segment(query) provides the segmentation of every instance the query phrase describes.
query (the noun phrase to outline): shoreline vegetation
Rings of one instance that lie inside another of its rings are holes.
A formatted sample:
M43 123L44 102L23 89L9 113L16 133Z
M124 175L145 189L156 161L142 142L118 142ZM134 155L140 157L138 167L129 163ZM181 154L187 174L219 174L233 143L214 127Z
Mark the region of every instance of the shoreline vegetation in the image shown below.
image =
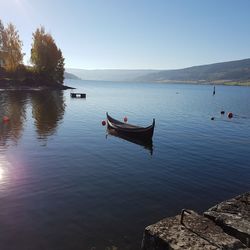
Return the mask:
M250 81L211 81L213 82L205 81L187 81L169 80L166 80L162 81L155 81L159 83L164 83L169 84L167 83L184 84L189 84L206 85L217 85L234 86L250 86Z
M3 90L25 90L29 91L46 90L60 90L75 89L75 88L61 84L51 84L45 83L41 80L36 81L36 80L28 78L24 79L19 79L3 78L5 79L0 79L0 91Z
M61 51L57 46L51 34L46 32L44 27L37 28L35 32L32 35L31 53L30 60L31 65L29 66L23 64L23 59L24 55L22 52L23 43L20 39L18 31L14 25L10 23L5 27L0 19L0 89L11 90L58 90L73 89L73 88L63 85L64 81L64 74L65 70L64 65L64 58Z

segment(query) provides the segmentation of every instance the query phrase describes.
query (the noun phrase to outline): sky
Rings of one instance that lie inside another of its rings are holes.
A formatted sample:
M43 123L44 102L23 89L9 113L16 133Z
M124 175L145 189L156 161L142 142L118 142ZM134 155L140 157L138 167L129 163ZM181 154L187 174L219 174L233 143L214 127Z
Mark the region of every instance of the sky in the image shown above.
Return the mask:
M65 67L70 68L95 69L175 69L204 64L250 58L250 0L244 0L0 0L0 19L6 24L12 22L16 27L23 42L23 50L25 54L24 63L29 63L30 52L32 41L32 34L37 27L44 26L47 32L51 33L65 58Z

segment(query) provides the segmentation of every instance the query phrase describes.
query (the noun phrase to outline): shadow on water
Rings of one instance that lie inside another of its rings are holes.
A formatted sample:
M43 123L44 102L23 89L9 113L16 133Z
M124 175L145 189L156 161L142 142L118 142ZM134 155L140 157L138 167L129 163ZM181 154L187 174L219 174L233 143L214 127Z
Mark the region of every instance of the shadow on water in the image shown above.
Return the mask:
M153 143L152 139L149 141L144 141L137 138L131 137L128 136L117 132L117 131L113 129L107 128L107 130L106 139L109 135L112 136L117 137L130 142L141 146L150 152L151 155L153 155Z
M45 139L49 136L54 134L57 130L58 124L63 118L65 110L65 105L62 91L50 91L29 92L29 93L21 91L6 91L1 93L0 98L0 145L6 145L7 141L12 141L16 143L22 137L22 133L24 129L24 125L26 121L26 115L27 109L29 102L32 106L32 115L34 119L34 123L36 127L36 131L39 138ZM10 120L4 122L2 119L4 116L8 116Z

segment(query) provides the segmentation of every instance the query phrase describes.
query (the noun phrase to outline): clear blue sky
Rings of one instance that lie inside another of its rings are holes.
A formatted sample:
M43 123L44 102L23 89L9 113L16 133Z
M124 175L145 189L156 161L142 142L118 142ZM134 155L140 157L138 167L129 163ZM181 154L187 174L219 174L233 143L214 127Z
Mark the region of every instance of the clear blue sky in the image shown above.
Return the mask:
M13 22L17 28L24 45L23 49L26 54L24 62L28 61L32 39L32 32L42 24L52 35L63 52L66 62L66 67L92 69L172 69L217 62L241 59L250 57L250 0L244 0L143 0L37 0L0 0L0 17L4 23Z

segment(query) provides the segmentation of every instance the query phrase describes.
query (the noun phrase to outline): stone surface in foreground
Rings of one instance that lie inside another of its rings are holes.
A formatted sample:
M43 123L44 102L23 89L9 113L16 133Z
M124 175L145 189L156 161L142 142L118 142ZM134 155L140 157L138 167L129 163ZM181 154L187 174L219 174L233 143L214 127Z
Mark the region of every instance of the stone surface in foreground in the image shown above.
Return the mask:
M211 250L216 249L246 249L246 246L242 242L227 234L218 226L211 220L192 211L191 210L191 214L185 214L183 218L183 224L180 223L180 215L173 217L167 218L160 221L155 224L149 226L145 229L142 244L142 250L156 250L175 249L173 250L182 249L190 249L194 250L199 249Z
M218 225L223 228L225 232L241 240L245 244L250 248L250 192L248 192L231 199L223 202L209 209L208 211L204 212L205 216L213 220Z

